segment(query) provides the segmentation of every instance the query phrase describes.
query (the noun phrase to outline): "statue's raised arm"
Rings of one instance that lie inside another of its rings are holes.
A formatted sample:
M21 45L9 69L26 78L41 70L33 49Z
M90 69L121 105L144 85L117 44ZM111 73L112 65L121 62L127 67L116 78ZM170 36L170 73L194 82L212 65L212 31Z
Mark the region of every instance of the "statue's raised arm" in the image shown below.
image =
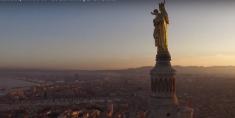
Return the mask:
M168 14L165 7L165 0L163 3L159 3L159 7L160 11L162 14L167 24L169 24L169 21Z

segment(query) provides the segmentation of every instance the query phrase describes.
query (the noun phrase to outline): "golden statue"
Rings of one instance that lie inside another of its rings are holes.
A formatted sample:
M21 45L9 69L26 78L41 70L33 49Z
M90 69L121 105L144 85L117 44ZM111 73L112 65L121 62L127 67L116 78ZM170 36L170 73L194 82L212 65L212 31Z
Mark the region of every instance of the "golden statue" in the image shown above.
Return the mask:
M159 10L160 10L159 12L156 8L152 13L151 11L151 14L156 16L154 20L153 19L154 27L155 27L153 36L154 36L155 41L155 45L158 49L158 53L168 53L168 44L167 40L168 42L167 31L167 27L169 23L168 15L165 8L165 1L160 3L159 4Z

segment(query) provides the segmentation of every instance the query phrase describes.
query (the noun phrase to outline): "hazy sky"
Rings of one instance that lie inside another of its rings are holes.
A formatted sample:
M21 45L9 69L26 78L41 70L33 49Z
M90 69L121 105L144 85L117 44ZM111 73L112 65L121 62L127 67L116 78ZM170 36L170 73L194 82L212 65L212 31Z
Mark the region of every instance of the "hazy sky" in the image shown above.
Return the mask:
M53 4L34 4L26 3L0 4L0 68L41 68L64 69L110 69L127 68L143 66L151 66L155 64L154 59L156 52L154 45L154 40L152 35L153 31L153 26L152 21L154 17L150 13L156 6L157 1L137 2L133 1L123 2L116 0L116 2L93 3ZM228 65L235 65L235 3L228 0L223 2L218 0L211 0L195 2L184 0L180 2L174 2L168 1L167 8L170 19L169 34L169 46L172 57L172 63L175 65L195 65L199 66Z

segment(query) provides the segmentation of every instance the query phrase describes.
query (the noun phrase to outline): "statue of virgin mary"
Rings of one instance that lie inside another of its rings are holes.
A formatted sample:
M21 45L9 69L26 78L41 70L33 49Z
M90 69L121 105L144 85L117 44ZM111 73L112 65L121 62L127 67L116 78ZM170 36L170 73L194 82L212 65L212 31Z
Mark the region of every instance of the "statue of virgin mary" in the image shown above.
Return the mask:
M153 21L155 29L154 30L153 36L155 40L155 46L157 47L158 51L158 53L168 53L168 44L167 29L169 22L168 15L165 8L165 2L163 3L159 3L159 10L160 10L159 12L156 8L152 13L151 11L151 14L156 16L154 20Z

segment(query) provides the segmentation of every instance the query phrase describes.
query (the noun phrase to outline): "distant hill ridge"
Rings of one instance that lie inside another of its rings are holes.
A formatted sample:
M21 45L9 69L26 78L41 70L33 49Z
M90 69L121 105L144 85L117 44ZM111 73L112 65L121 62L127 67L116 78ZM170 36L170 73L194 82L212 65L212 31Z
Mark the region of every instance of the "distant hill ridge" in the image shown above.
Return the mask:
M235 75L235 66L213 66L209 67L197 66L179 66L177 65L172 67L177 71L178 74L205 74L222 75ZM145 67L133 68L117 70L102 70L105 71L111 71L115 72L114 71L122 72L139 73L137 72L142 73L149 73L152 68L153 67L147 66Z
M139 73L148 74L152 68L151 66L143 66L145 67L131 68L125 69L107 70L64 70L42 69L3 69L5 68L0 69L0 73L5 72L85 72L98 73L102 72L103 73L107 72L122 73ZM197 66L179 66L177 65L172 67L177 71L178 74L213 74L231 75L235 75L235 66L213 66L209 67Z

